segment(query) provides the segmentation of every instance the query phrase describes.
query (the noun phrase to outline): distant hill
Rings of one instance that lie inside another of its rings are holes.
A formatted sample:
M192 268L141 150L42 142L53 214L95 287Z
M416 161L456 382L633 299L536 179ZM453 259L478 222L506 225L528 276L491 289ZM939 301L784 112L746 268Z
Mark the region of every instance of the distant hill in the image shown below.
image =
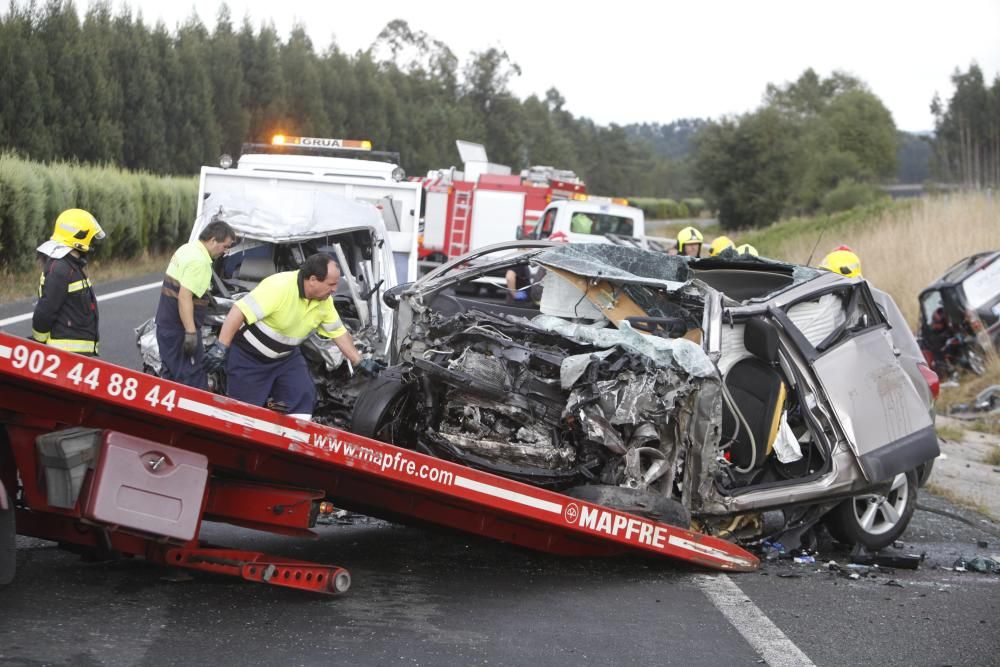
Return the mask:
M627 136L647 144L655 154L665 157L671 160L680 160L690 155L694 151L693 140L694 136L710 122L705 119L681 119L667 124L651 123L631 124L624 127Z
M653 123L631 124L623 127L629 138L648 146L654 154L664 157L672 161L683 161L694 152L694 137L711 121L704 119L682 119L666 124ZM934 136L932 132L909 132L899 131L897 135L899 140L899 146L897 150L897 171L895 181L901 184L918 184L929 180L932 175L933 143Z

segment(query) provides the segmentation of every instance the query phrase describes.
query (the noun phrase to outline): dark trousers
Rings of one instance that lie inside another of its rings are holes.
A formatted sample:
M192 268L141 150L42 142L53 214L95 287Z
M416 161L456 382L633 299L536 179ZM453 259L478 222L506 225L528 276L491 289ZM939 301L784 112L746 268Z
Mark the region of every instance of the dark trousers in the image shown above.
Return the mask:
M229 397L254 405L264 406L268 398L286 405L290 414L312 414L316 396L315 387L304 358L298 348L289 356L277 361L264 362L254 358L234 344L230 349L227 364L227 393Z
M199 326L197 346L193 357L185 356L183 352L184 332L183 328L166 327L157 325L156 335L162 366L161 377L199 389L208 390L207 376L204 366L204 349L201 336L201 331Z

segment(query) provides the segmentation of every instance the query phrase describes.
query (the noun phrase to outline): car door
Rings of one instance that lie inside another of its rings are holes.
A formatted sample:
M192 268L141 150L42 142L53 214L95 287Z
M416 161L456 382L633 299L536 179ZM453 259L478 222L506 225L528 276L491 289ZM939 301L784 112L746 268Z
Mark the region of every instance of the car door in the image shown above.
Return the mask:
M938 442L928 410L897 358L888 324L876 304L866 284L862 282L833 288L822 295L812 295L771 311L808 363L849 446L854 453L866 479L872 482L887 480L938 455ZM809 318L799 315L820 302L841 309L836 312L809 312Z

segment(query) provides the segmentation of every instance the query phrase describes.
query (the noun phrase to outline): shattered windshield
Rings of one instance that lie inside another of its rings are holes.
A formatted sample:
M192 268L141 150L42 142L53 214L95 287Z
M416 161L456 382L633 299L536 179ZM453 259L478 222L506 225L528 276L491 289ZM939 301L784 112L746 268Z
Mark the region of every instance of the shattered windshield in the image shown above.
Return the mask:
M534 259L538 264L565 270L579 276L621 283L637 284L676 290L693 277L685 259L635 247L600 244L569 244L546 250Z

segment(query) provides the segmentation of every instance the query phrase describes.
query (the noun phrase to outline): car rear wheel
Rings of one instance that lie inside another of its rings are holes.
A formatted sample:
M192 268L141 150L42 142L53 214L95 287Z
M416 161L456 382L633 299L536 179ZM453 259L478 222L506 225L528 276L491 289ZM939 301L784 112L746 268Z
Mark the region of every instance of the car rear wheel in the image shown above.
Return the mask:
M861 545L871 551L882 549L892 544L905 530L916 507L918 479L915 470L896 475L889 490L883 494L878 493L862 494L845 501L832 510L827 516L826 525L835 539L849 545Z
M16 568L16 535L14 509L12 500L8 496L7 509L0 508L0 587L7 585L13 580ZM5 493L1 486L0 493Z

